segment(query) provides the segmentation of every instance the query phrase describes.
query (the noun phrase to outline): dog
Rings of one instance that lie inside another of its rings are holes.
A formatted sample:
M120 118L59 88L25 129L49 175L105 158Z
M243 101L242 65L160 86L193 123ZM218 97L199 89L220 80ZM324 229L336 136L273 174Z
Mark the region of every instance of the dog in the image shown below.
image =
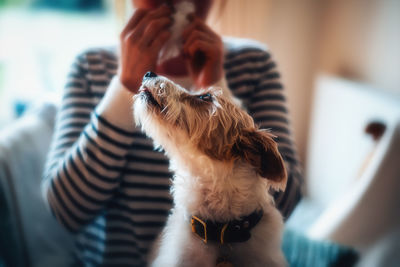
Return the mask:
M154 141L155 148L164 150L170 161L170 169L174 173L171 190L174 205L165 227L155 243L150 256L149 262L151 266L202 266L285 266L286 262L281 249L281 243L283 223L282 217L274 204L268 189L285 190L287 176L284 163L272 135L268 132L257 128L252 118L237 103L225 88L212 87L193 92L187 90L168 79L149 71L144 77L138 93L134 96L133 111L136 124Z

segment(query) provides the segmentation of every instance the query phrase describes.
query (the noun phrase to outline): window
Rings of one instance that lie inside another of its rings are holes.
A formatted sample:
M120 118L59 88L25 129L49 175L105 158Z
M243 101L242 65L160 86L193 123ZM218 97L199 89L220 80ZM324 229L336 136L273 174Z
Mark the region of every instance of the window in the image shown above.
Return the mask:
M118 35L118 31L113 9L113 1L71 0L60 1L42 0L21 0L17 1L3 0L0 5L0 129L19 116L28 108L36 103L49 100L57 102L60 98L63 87L72 62L77 54L87 48L92 47L116 45Z

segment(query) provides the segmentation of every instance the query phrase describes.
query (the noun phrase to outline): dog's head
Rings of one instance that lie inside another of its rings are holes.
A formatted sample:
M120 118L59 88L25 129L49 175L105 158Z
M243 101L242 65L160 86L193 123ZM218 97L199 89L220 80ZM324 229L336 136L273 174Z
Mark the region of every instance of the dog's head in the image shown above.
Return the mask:
M200 91L191 92L183 88L164 77L158 76L153 73L147 73L144 78L138 94L134 96L134 114L136 123L157 143L167 150L168 146L181 147L190 147L190 151L198 151L214 160L231 162L244 161L251 165L260 176L269 179L274 187L278 189L284 189L286 184L286 170L281 156L272 135L266 131L257 129L252 118L234 102L231 97L224 96L220 88L211 87Z

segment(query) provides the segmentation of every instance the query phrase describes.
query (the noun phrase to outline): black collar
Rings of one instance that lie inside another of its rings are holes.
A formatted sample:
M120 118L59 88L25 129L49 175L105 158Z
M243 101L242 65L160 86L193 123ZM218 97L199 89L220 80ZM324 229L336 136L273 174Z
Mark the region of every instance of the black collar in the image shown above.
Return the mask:
M256 211L247 216L243 217L239 220L235 220L227 222L222 222L204 221L193 215L191 219L192 231L206 243L209 241L216 241L222 244L228 243L239 242L244 242L250 239L251 235L250 231L261 219L263 215L263 211Z

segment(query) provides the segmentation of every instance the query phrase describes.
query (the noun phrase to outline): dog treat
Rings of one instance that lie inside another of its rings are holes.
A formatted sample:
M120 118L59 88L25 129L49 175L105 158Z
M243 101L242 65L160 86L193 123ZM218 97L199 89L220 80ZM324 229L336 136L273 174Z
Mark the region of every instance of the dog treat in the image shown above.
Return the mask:
M169 59L178 56L181 50L182 44L181 36L184 29L190 23L186 16L194 12L195 8L193 3L188 1L184 1L179 3L174 7L176 11L173 16L174 22L170 29L171 33L172 33L170 38L165 44L162 48L159 54L158 63L160 64Z

